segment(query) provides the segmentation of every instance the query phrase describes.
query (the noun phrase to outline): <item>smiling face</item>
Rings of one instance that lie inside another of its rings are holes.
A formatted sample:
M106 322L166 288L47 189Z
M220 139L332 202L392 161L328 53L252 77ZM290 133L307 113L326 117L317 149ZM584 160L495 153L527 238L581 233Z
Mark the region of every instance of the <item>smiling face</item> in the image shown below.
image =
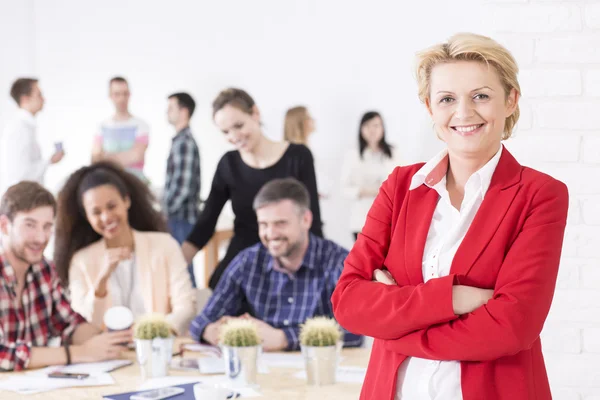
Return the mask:
M498 151L504 130L506 118L510 116L516 109L519 94L514 89L507 95L503 87L498 74L494 68L481 62L471 61L460 61L436 65L431 71L430 94L426 104L435 124L438 135L446 143L450 154L474 158L490 158Z
M291 200L286 199L278 202L268 204L261 207L256 210L260 239L273 258L292 257L298 255L301 250L308 237L308 232L312 223L312 213L308 210L303 210Z
M11 252L15 258L29 265L39 263L43 258L43 253L51 237L54 223L54 209L50 206L42 206L29 211L18 212L11 221L7 216L3 215L0 218L0 226L3 237L3 245L6 246L6 250Z
M128 211L131 204L129 197L123 197L114 185L105 184L90 189L84 192L82 198L83 205L87 219L94 231L106 239L110 240L118 237L129 230Z
M227 141L235 146L238 151L245 152L251 152L259 142L262 136L262 131L260 125L260 115L257 108L253 106L253 110L251 114L246 113L238 108L228 104L215 113L214 118L215 123L220 130L225 134Z

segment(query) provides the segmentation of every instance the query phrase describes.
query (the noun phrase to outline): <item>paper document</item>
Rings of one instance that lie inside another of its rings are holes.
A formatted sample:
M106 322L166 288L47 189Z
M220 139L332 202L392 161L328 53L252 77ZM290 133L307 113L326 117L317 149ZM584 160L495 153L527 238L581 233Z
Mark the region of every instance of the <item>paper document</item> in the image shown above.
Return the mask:
M170 376L159 378L154 378L148 380L138 387L138 391L145 391L165 387L198 382L203 384L212 385L228 388L229 380L222 374L221 376L203 377ZM230 390L240 393L241 398L259 397L263 395L254 388L234 388Z
M336 381L342 383L363 383L366 373L366 368L359 367L345 366L341 366L343 367L338 367L336 375ZM293 375L295 378L302 379L307 379L305 370L297 372Z
M8 379L0 381L0 390L14 391L20 394L33 394L57 389L73 387L99 386L112 385L116 383L109 373L98 374L81 380L73 379L50 378L43 374L39 374L39 370L38 373L8 377Z
M133 364L133 362L129 360L113 360L103 362L74 364L66 366L53 366L45 368L31 373L47 374L54 371L59 371L67 373L86 373L91 375L95 375L107 372L110 372L116 369Z
M260 356L260 362L266 366L276 368L276 367L291 368L304 368L304 359L302 353L262 353Z

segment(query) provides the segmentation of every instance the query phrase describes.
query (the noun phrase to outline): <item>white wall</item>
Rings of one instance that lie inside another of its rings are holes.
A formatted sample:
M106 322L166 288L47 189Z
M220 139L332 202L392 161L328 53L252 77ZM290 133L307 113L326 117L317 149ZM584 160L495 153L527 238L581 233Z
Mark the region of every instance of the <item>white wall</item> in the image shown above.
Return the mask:
M192 127L201 148L203 195L207 194L218 159L229 147L212 123L210 105L216 94L225 87L234 85L247 89L257 100L269 136L281 139L284 113L289 106L306 103L317 120L317 130L312 142L322 173L333 184L332 197L322 204L328 236L350 246L351 238L343 212L345 202L337 192L340 162L345 148L355 144L358 121L363 111L375 108L384 114L391 141L396 143L407 161L416 161L435 153L431 146L436 140L429 131L423 131L422 107L417 100L411 68L415 51L452 33L455 28L442 22L442 16L452 16L456 24L466 29L477 29L479 22L455 7L439 2L440 14L426 22L431 29L415 24L414 14L423 14L430 6L414 3L411 10L384 0L365 2L302 0L281 2L276 0L203 2L187 1L156 2L112 0L94 3L71 0L35 1L36 71L41 78L48 106L40 117L42 135L49 149L54 139L64 138L67 158L48 173L48 185L54 186L73 169L88 162L91 139L98 123L112 113L106 93L108 78L120 73L130 79L132 92L131 110L151 124L151 143L148 154L147 172L154 183L163 183L165 164L172 131L165 121L166 96L174 91L187 90L196 98L198 106Z
M192 124L202 152L203 192L206 196L218 158L229 148L210 120L210 103L219 90L233 84L245 88L256 98L270 137L280 138L284 109L295 104L307 104L316 118L318 129L312 144L322 173L332 181L333 197L322 203L328 236L348 246L350 242L345 216L346 202L335 192L343 150L355 143L358 119L363 111L374 108L383 112L391 141L397 144L407 163L429 158L439 147L417 100L411 69L414 51L444 39L456 31L472 31L492 35L513 50L522 69L522 115L515 137L506 144L522 163L552 174L568 184L572 201L556 297L544 334L545 355L555 399L600 400L600 227L600 1L538 0L488 1L484 9L467 2L434 1L405 3L382 0L363 1L299 1L233 0L216 2L170 1L167 9L157 2L108 0L98 3L64 0L23 2L0 0L0 54L15 62L0 62L0 93L6 93L11 80L18 74L36 73L41 79L48 105L40 119L41 138L49 150L53 139L63 138L68 154L63 163L49 171L48 184L56 186L69 172L88 161L91 138L99 121L112 113L107 97L107 80L118 73L131 80L133 112L151 123L152 133L146 170L155 184L164 181L164 165L172 132L165 120L166 96L173 91L186 90L194 95L199 105ZM10 109L8 100L0 101L0 120Z
M12 81L19 76L27 76L35 73L35 44L33 20L34 0L28 0L17 1L11 0L0 0L0 100L0 127L4 126L7 117L16 110L16 106L8 94Z
M568 184L571 203L558 284L553 305L542 336L542 343L555 399L571 400L600 400L600 255L600 93L600 1L533 1L492 1L486 14L493 17L486 22L496 35L512 42L520 57L522 92L525 117L515 138L508 141L507 146L521 162L549 173Z

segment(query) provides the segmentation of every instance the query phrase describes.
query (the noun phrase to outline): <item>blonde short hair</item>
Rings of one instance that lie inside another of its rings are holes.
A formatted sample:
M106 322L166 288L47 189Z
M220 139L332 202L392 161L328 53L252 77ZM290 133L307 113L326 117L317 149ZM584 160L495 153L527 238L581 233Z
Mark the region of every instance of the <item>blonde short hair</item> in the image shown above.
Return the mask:
M495 68L498 73L507 97L514 88L520 96L521 90L517 78L518 66L512 54L504 47L489 37L470 33L460 33L453 36L445 43L437 44L429 48L417 53L416 72L419 99L424 103L430 98L431 71L438 64L460 61L472 61L483 62ZM507 139L511 136L513 129L519 118L520 112L518 105L515 110L506 120L502 140Z
M308 145L308 136L306 130L306 123L309 116L307 108L303 106L297 106L287 110L284 123L284 139L291 143Z

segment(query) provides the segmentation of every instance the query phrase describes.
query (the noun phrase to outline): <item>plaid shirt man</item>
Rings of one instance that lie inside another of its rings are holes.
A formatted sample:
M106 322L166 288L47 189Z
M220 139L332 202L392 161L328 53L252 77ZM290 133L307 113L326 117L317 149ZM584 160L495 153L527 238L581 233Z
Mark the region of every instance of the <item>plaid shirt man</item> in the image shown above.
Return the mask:
M334 317L330 299L343 267L348 251L332 242L310 234L309 243L301 268L293 274L278 267L276 262L263 245L259 243L246 249L237 255L225 271L208 303L202 312L192 323L190 327L191 336L199 342L207 325L226 315L233 316L238 315L245 297L255 317L284 332L288 342L288 350L299 350L299 327L308 318L316 316ZM344 337L344 345L348 347L361 345L364 337L345 332Z
M70 340L71 336L79 324L84 323L85 319L80 315L72 310L69 300L60 283L53 265L45 261L30 266L25 275L25 282L21 298L16 297L17 285L16 277L13 269L5 258L0 254L0 371L22 370L28 366L32 347L48 346L49 340L54 337L60 337L63 341Z
M172 141L172 145L167 163L167 170L164 199L166 211L169 218L174 218L186 221L193 224L196 220L199 212L200 174L200 159L198 147L188 126L176 134Z

